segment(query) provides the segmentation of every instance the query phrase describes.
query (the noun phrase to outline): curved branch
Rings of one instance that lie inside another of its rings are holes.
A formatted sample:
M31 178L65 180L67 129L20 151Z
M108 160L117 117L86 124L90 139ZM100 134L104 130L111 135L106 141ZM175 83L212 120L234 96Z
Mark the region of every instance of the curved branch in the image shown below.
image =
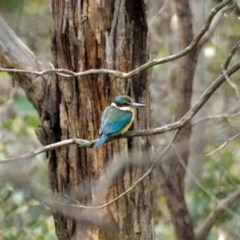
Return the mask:
M161 134L167 131L171 131L173 130L182 128L202 107L208 100L216 90L220 87L222 83L226 80L225 75L226 74L230 76L238 70L240 69L240 62L238 62L229 69L222 74L207 88L194 105L181 119L175 122L158 128L146 130L131 131L123 135L125 137L145 136Z
M155 135L162 134L166 132L175 130L180 129L185 126L185 125L202 107L208 100L212 95L221 85L226 79L225 78L226 74L229 76L236 72L236 71L240 69L240 62L238 62L218 77L205 91L200 97L193 107L179 120L173 123L162 126L157 128L145 130L137 130L128 132L123 135L119 136L113 139L133 137L150 136ZM15 161L26 159L30 159L37 155L42 153L59 147L64 146L71 144L77 144L81 147L92 147L97 140L90 141L83 139L69 139L41 147L36 150L32 152L16 158L10 158L0 162L0 164L6 163L10 160Z
M193 123L192 121L192 126L193 126L205 121L216 120L226 120L230 118L232 118L239 117L240 113L240 111L237 111L239 112L233 113L220 114L214 115L209 115L205 117L200 118L196 120Z
M166 63L180 58L184 56L193 50L197 46L199 42L205 34L209 29L214 18L219 11L232 2L232 0L225 0L217 5L216 7L212 9L203 26L197 35L193 39L191 43L188 46L178 53L162 58L158 59L154 59L127 73L125 72L121 72L116 70L104 69L92 69L81 72L76 72L66 69L48 69L40 71L33 70L29 70L25 68L16 69L0 68L0 72L18 73L35 75L36 76L41 76L49 74L56 74L67 77L79 77L88 75L93 74L108 74L119 78L126 79L134 76L145 70L146 70L154 66ZM32 68L37 70L38 68ZM1 42L0 47L1 49ZM1 27L0 30L1 32ZM1 55L1 50L0 53Z
M240 136L240 133L238 133L233 136L229 138L223 143L215 149L209 153L207 154L206 155L206 156L210 156L210 155L214 154L224 148L227 144L231 142Z
M215 16L213 20L210 25L208 30L200 41L198 45L198 50L202 49L202 48L209 40L212 36L216 28L219 24L221 19L224 14L225 13L230 9L234 7L236 3L233 2L233 3L224 7L219 11L218 12Z
M40 147L34 151L31 152L20 156L21 157L11 158L10 158L0 161L0 165L1 164L9 163L9 161L14 161L27 160L32 158L42 153L55 149L60 147L65 146L72 144L76 144L80 146L78 147L92 147L93 145L96 141L90 141L82 139L69 139L65 140L51 144L41 147Z

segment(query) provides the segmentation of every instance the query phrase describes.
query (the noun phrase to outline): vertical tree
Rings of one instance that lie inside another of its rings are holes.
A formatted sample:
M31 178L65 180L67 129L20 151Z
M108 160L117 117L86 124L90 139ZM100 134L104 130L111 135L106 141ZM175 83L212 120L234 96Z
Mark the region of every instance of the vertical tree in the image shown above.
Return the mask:
M53 33L52 44L55 67L73 70L77 72L89 69L107 68L127 72L145 63L147 59L147 49L146 45L147 27L144 1L64 1L52 0L53 14ZM67 78L63 76L57 76L49 81L45 89L46 93L41 113L41 127L38 132L39 138L43 145L71 138L97 139L101 115L103 110L113 99L116 95L123 94L130 95L136 100L146 102L148 98L148 81L146 73L142 73L132 79L120 79L106 75L95 75ZM107 195L94 200L94 190L90 183L97 179L103 172L104 167L109 161L113 161L114 155L122 152L126 152L130 149L147 148L146 140L141 141L129 139L110 143L99 150L80 148L76 146L63 147L48 153L50 181L53 191L76 196L80 185L85 183L84 191L90 194L84 199L76 197L80 202L90 204L100 204L112 199L130 186L142 172L133 168L129 168L121 174L111 187ZM145 191L145 185L151 186L149 177L131 193L113 204L100 214L115 223L116 231L121 239L152 239L151 214L151 191ZM78 221L64 218L59 212L54 214L58 239L69 239L74 236L78 240L83 230ZM86 239L105 239L101 230L95 226L88 230ZM141 128L147 128L147 112L139 112L137 116L136 127Z
M176 156L173 150L173 155L169 160L169 173L165 173L162 167L159 168L161 173L160 176L163 191L167 199L167 203L175 229L176 235L179 240L181 239L190 240L194 239L194 235L192 223L188 211L185 200L184 187L185 168L184 165L187 166L189 151L189 142L191 134L191 125L189 121L183 129L181 129L175 141L176 145L175 150L177 153ZM182 58L179 62L175 76L179 76L175 79L176 95L176 119L180 119L190 108L191 104L192 90L192 85L197 59L196 51L194 50ZM193 32L191 18L191 11L189 3L187 0L175 0L175 11L178 19L179 27L179 48L182 49L186 48L192 41L193 37Z

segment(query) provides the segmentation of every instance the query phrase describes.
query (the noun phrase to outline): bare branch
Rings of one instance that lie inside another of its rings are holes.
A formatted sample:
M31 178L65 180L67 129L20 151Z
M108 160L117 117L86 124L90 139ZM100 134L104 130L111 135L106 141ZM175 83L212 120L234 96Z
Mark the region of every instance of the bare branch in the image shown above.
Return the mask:
M213 34L216 28L220 22L221 19L224 14L225 13L230 9L234 7L236 3L234 2L231 4L226 6L219 11L218 12L215 16L209 27L208 31L205 34L200 41L198 45L198 50L200 50L209 40Z
M234 89L235 93L239 103L240 103L240 94L239 89L236 83L233 82L230 77L226 74L225 70L223 70L223 74L224 74L228 84Z
M132 137L150 136L155 135L162 134L166 132L175 130L180 129L185 126L185 125L202 107L208 100L212 95L221 85L225 80L225 74L221 74L205 91L200 97L193 107L179 120L173 123L162 126L157 128L145 130L137 130L128 132L125 134L117 137L114 139ZM3 164L10 160L17 161L23 159L29 159L37 155L50 150L63 146L71 144L77 144L81 147L92 147L96 140L90 141L83 139L70 139L51 144L40 148L32 152L17 158L11 158L4 161L0 161L0 164ZM238 70L240 69L240 62L238 62L229 69L225 71L227 75L230 76Z
M228 67L233 57L236 53L240 47L240 42L239 40L235 46L234 44L234 46L229 53L227 57L223 66L223 70L226 70Z
M226 80L224 74L221 74L204 92L190 110L179 120L175 122L158 128L146 130L142 130L132 131L125 134L121 137L130 137L143 136L147 136L161 134L165 132L170 131L181 128L196 114L209 99L216 90L220 87L222 83ZM231 75L240 69L240 62L238 62L230 68L227 72L228 75Z
M229 138L222 144L218 147L206 155L207 156L209 156L219 151L225 147L228 143L234 140L240 136L240 133L238 133L233 136Z
M18 69L0 68L0 72L30 74L38 76L42 76L48 74L56 74L67 77L79 77L88 75L93 74L108 74L118 78L126 79L134 76L145 70L146 70L154 66L166 63L180 58L184 56L194 49L198 44L201 39L208 30L214 18L219 11L232 2L232 0L227 0L220 3L214 8L212 9L203 26L199 32L194 38L190 44L184 49L178 53L162 58L158 59L154 59L151 61L142 65L139 67L127 73L115 70L105 69L92 69L81 72L75 72L70 70L64 69L49 69L41 71L35 71L23 69Z
M91 147L97 141L90 141L82 139L68 139L66 140L65 140L51 144L41 147L40 147L34 151L31 152L23 155L19 157L14 158L10 158L0 161L0 165L1 164L9 163L9 161L17 161L30 159L40 154L57 148L68 145L72 144L76 144L80 146L78 147Z
M239 111L235 113L228 113L213 115L209 115L205 117L200 118L196 120L193 123L192 121L192 126L196 125L204 121L214 120L218 119L216 120L225 120L229 118L239 117L240 115L240 111Z

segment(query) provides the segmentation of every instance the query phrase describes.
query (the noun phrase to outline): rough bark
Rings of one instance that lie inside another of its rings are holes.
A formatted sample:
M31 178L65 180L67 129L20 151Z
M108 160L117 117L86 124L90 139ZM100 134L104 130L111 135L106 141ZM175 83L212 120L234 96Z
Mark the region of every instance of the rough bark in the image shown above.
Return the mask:
M146 44L147 28L144 1L74 1L52 0L54 22L52 43L55 67L70 69L76 71L101 68L116 69L126 72L146 62L147 58ZM136 101L148 103L148 81L146 73L142 73L132 79L125 80L113 78L106 75L94 75L78 78L66 78L59 76L49 82L41 114L42 124L37 133L43 145L70 138L96 139L98 135L98 130L103 109L113 100L116 95L125 94L132 96ZM130 167L124 170L111 186L106 196L95 196L93 184L96 179L100 177L107 163L113 160L118 153L127 152L131 149L146 149L149 143L144 139L112 141L99 150L80 148L74 145L52 151L48 153L50 183L54 192L70 195L83 204L101 204L117 196L131 185L142 173L144 169ZM75 218L69 219L58 213L54 213L56 231L59 239L153 239L153 233L151 223L152 218L151 207L151 181L150 177L136 187L132 192L101 211L93 210L96 218L100 219L95 226L88 226L86 230L86 224L76 220L80 214L87 214L76 210ZM138 128L147 128L147 112L138 112L134 126ZM111 234L107 233L111 227ZM107 223L112 223L106 228Z

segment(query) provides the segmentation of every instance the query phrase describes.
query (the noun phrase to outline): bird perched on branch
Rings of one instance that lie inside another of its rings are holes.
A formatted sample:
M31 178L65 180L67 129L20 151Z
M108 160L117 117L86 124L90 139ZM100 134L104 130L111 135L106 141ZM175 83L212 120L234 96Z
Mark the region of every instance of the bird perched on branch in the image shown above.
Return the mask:
M100 137L98 141L96 142L94 146L98 148L100 147L107 141L112 137L120 135L126 133L131 126L133 122L134 118L134 109L140 107L145 107L146 105L140 103L136 103L128 96L122 95L116 97L113 103L105 109L102 116L100 129L99 134L100 132Z

